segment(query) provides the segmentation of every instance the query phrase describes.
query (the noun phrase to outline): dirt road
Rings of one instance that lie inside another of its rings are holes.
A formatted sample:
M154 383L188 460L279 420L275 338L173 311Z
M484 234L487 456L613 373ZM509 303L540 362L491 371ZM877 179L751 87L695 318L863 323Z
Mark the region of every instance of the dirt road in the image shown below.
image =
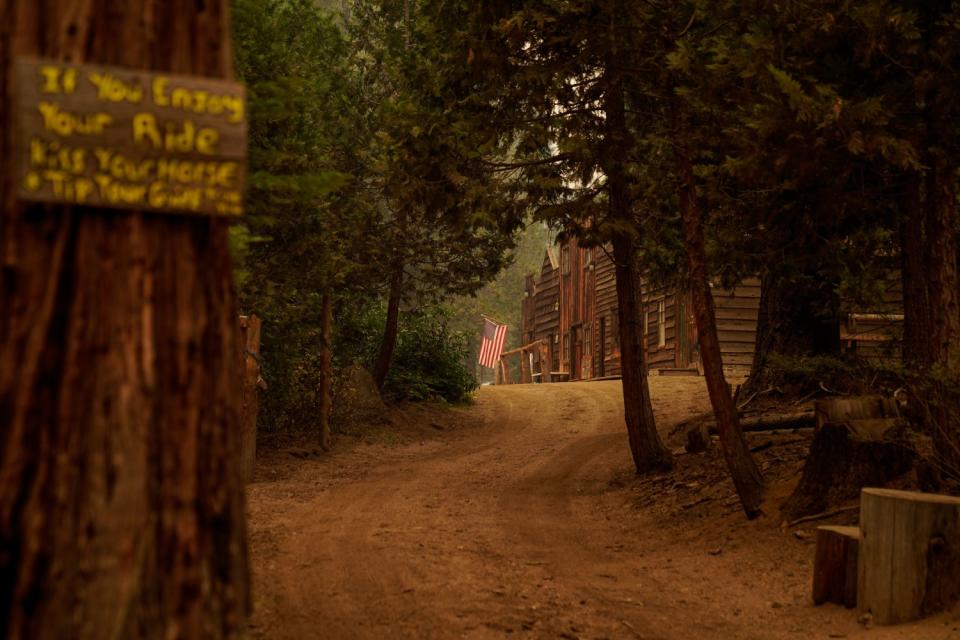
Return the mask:
M674 492L677 475L642 481L631 474L618 381L483 388L474 406L441 411L409 410L399 431L403 442L346 445L329 457L284 450L267 456L249 493L255 598L252 638L633 638L656 639L723 638L960 638L960 622L945 616L918 626L867 630L857 624L855 614L837 607L814 607L808 602L812 541L780 529L771 517L748 523L740 515L722 474L683 484L693 494L711 487L718 498L702 505L697 500L664 511L656 494ZM708 407L700 378L652 378L651 383L658 421L663 429Z

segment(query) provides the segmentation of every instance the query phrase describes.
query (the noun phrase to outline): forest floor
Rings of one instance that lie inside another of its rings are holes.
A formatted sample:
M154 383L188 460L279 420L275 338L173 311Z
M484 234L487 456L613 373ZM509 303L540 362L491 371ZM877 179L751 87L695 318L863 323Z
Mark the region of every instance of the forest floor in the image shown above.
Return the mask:
M474 404L466 407L410 406L393 409L388 422L363 438L341 438L333 454L322 454L300 441L279 442L263 450L249 497L255 610L249 636L264 639L521 638L765 639L847 638L941 640L960 638L960 611L902 627L868 628L858 623L856 613L833 605L815 607L809 598L816 522L791 529L783 526L776 507L796 481L808 443L799 433L749 435L770 486L766 517L750 522L743 517L717 451L693 455L682 453L682 434L669 435L676 423L710 409L702 378L651 377L651 390L659 426L678 457L675 472L644 477L633 474L623 422L620 382L614 381L481 388Z

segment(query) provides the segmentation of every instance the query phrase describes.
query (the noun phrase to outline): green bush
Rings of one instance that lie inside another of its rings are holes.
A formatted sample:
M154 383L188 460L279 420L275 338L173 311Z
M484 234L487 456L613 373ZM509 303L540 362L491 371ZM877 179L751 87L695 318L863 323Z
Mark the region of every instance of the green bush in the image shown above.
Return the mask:
M401 327L390 373L383 392L392 399L407 400L419 400L438 398L450 402L465 402L477 385L472 372L467 365L469 354L468 338L465 333L452 331L449 326L450 315L442 309L431 309L413 314L408 314Z

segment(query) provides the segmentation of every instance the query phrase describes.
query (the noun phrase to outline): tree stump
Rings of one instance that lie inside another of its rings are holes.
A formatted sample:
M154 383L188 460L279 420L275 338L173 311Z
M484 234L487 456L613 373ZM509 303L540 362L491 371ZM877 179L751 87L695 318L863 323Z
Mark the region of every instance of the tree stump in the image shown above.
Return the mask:
M898 417L895 400L872 397L823 400L816 403L816 417L817 427L799 484L781 509L788 520L828 510L832 506L856 498L863 487L881 485L912 469L915 453L902 437L903 421Z
M882 625L902 623L948 609L960 599L960 498L914 492L868 488L863 490L861 501L861 538L858 569L858 608L862 614L870 613L874 623Z
M820 526L817 530L817 542L814 569L813 586L813 601L818 605L828 602L843 605L848 608L857 606L858 561L858 551L860 536L859 528L848 526Z
M685 447L686 453L701 453L707 450L711 443L709 431L706 424L697 423L687 430L687 441Z

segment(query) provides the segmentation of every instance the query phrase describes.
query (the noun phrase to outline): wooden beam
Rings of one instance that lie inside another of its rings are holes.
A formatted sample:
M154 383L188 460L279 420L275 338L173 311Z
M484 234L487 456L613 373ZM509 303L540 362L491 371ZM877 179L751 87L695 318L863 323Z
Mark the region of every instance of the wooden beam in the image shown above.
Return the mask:
M892 313L888 314L878 313L853 313L849 314L849 319L856 321L904 321L904 314L900 313Z
M501 358L503 358L514 355L521 354L526 351L531 350L544 342L542 339L520 347L507 351L501 353Z

